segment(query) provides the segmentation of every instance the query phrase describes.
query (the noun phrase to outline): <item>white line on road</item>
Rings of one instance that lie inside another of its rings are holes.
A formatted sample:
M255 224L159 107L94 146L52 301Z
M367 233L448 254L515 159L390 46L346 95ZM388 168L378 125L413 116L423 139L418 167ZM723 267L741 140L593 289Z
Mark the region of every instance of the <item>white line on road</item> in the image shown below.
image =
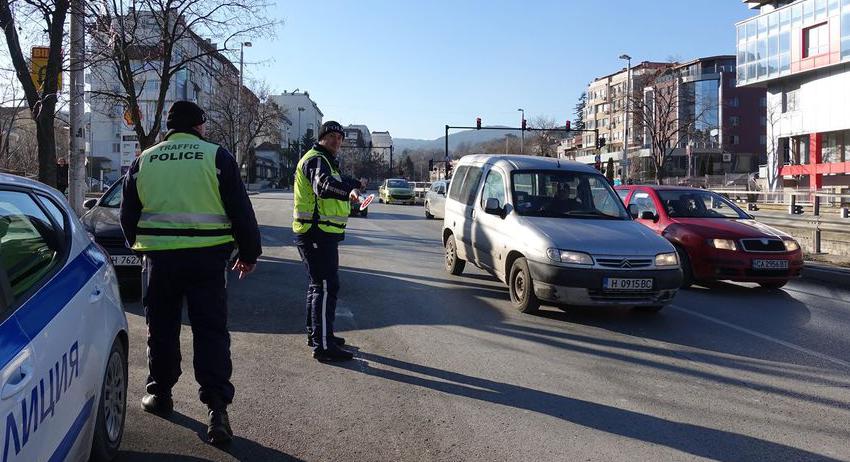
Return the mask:
M850 363L816 351L752 330L704 314L676 305L670 305L670 307L702 319L763 339L783 346L821 359L844 367L850 370Z

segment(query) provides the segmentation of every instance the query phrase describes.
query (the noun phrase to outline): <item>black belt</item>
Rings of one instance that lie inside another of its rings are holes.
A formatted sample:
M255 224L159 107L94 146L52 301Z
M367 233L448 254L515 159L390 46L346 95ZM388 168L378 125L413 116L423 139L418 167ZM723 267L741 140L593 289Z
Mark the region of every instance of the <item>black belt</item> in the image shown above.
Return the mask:
M346 228L346 224L341 224L328 221L312 220L307 221L298 219L295 219L294 221L301 224L312 224L325 225L339 228L344 229Z
M143 228L141 227L136 230L136 235L161 236L178 236L201 237L224 236L228 236L232 235L232 229L228 228L220 229L178 229L156 228Z

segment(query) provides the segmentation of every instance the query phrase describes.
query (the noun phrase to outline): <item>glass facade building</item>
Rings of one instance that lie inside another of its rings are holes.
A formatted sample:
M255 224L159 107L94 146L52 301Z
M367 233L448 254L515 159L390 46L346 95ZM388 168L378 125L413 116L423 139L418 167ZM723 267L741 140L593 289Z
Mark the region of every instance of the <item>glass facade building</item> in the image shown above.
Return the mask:
M800 0L737 24L737 77L739 86L770 80L815 68L850 61L850 0Z

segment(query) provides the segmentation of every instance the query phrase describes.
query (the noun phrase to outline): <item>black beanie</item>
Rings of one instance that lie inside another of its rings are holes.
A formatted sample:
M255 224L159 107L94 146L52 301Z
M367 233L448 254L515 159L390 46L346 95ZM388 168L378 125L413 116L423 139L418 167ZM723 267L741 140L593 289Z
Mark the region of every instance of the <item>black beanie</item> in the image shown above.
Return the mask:
M169 109L167 117L166 126L168 129L183 130L189 129L202 124L206 122L205 112L195 103L181 100L173 103Z
M338 122L334 121L327 121L321 125L318 136L319 142L327 134L332 132L341 134L344 139L345 137L345 133L343 127Z

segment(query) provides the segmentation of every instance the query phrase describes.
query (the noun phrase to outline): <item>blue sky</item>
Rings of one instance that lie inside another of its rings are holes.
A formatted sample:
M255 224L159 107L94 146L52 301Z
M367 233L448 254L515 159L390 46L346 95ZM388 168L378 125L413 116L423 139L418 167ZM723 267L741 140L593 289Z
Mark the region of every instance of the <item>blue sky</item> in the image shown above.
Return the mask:
M485 125L519 125L518 107L525 108L527 120L539 115L554 117L558 121L572 119L575 102L589 81L625 66L617 57L626 52L636 61L678 59L734 53L735 23L755 14L738 0L549 0L506 1L464 0L447 1L377 0L346 0L301 1L279 0L270 13L285 21L274 40L254 40L254 47L246 50L246 77L265 79L274 91L308 90L328 120L368 125L371 130L389 130L394 137L432 139L443 135L443 125L472 125L479 115Z

